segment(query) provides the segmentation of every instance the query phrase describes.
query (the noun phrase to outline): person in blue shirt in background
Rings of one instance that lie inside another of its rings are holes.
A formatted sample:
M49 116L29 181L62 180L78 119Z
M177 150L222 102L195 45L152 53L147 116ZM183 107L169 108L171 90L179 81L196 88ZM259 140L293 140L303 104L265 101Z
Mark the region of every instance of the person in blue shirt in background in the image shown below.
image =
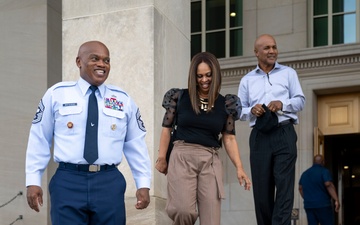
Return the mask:
M50 146L54 145L54 160L59 166L49 184L49 189L51 200L51 215L52 225L76 224L81 225L99 224L104 225L126 225L126 218L124 196L126 185L124 177L117 167L125 156L131 168L137 189L136 193L137 201L134 206L138 209L144 209L148 206L150 201L149 192L151 180L151 164L145 140L146 131L137 106L127 93L115 86L103 84L109 76L110 66L110 56L108 48L102 43L98 41L89 41L80 46L76 60L76 64L80 72L80 77L78 81L62 82L56 84L47 90L40 102L31 126L26 155L26 176L27 200L30 208L38 212L43 203L43 192L41 186L41 178L47 166L51 156ZM88 150L86 138L89 127L97 127L95 137L89 147L96 147L96 153L90 160L84 153ZM92 104L98 105L92 110L88 109L89 96L92 96ZM88 114L98 114L92 122L87 121Z
M333 184L331 175L329 170L324 167L325 162L322 155L316 155L314 158L313 166L302 173L299 183L299 191L304 200L304 207L307 215L308 225L334 225L334 214L331 201L333 198L335 207L335 212L339 212L340 205L334 184Z
M250 135L250 160L255 208L256 216L258 225L291 225L291 213L293 205L295 176L295 166L297 155L297 136L293 125L299 123L297 113L303 109L305 102L305 98L296 71L289 67L277 63L278 50L275 39L270 34L263 34L256 39L254 46L254 51L259 63L256 68L247 74L241 79L238 91L238 95L241 101L242 108L240 120L250 120L249 126L253 128Z

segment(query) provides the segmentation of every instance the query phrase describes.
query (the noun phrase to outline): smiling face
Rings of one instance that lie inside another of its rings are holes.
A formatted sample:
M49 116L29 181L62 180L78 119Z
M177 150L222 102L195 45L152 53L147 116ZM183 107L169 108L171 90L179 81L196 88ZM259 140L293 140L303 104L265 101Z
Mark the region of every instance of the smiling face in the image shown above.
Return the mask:
M277 59L278 53L278 51L276 43L273 37L269 35L262 35L257 39L255 43L254 50L255 54L258 59L258 61L260 68L266 72L269 72L274 66Z
M92 85L99 86L104 83L107 78L109 74L110 68L110 62L109 51L107 47L103 43L96 41L90 41L92 42L87 42L80 46L78 54L76 61L77 66L80 68L80 76L85 80Z
M198 86L198 91L200 95L200 96L204 97L206 96L207 98L210 88L210 87L212 80L212 73L211 69L208 64L202 62L198 65L197 70L196 79Z

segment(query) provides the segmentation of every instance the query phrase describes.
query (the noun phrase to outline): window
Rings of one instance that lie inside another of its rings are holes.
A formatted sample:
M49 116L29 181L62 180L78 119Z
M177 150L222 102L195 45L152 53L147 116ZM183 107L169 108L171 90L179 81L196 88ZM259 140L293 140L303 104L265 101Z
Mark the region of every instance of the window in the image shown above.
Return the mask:
M197 53L203 51L207 51L213 53L216 57L221 58L237 56L241 56L243 52L243 46L242 39L243 35L242 6L242 0L192 0L191 5L191 57Z
M359 30L359 13L356 9L360 7L359 4L359 0L313 0L313 47L322 46L340 44L353 43L357 41Z

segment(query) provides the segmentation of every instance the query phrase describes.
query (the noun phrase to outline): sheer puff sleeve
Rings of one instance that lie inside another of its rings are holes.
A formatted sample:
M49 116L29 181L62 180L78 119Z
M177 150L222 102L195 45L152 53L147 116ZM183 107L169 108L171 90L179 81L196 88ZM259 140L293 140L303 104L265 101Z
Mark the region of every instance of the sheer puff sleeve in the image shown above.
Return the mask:
M173 88L171 89L165 93L162 104L162 107L165 108L166 111L163 119L162 126L164 127L168 127L168 128L172 127L173 122L176 114L176 109L177 103L181 89L175 88Z
M238 120L241 112L242 107L241 106L240 99L238 96L230 94L227 94L225 97L225 108L228 115L227 121L225 126L224 128L224 132L235 135L235 121Z

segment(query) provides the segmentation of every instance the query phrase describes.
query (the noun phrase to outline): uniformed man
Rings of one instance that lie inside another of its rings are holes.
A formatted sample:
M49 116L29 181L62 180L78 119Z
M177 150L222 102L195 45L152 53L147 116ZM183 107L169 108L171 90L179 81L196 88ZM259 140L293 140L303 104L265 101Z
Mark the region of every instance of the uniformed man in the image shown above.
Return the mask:
M124 154L131 168L137 188L136 194L137 202L134 206L138 209L145 209L150 203L149 191L151 179L151 168L149 155L144 139L146 131L137 106L127 93L117 87L103 84L109 75L110 67L109 49L100 41L90 41L81 45L76 59L76 63L80 71L80 79L75 82L60 82L49 88L41 100L31 126L26 157L26 176L27 198L30 208L38 212L43 203L43 195L41 185L41 177L51 157L50 148L54 140L54 161L60 164L49 184L49 190L51 198L51 219L53 225L75 224L82 225L98 224L105 225L126 225L124 197L126 182L124 177L117 167L121 162Z

